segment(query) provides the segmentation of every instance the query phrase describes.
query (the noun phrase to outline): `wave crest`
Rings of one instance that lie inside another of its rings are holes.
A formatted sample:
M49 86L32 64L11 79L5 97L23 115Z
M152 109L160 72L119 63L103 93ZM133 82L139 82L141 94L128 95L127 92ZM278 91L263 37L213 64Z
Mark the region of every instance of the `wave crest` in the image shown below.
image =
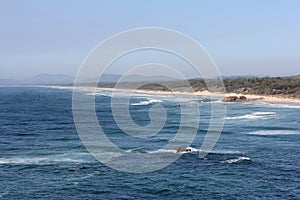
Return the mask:
M229 159L225 161L222 161L222 163L229 163L230 164L235 163L239 163L245 161L250 161L252 160L248 157L237 157L239 158Z
M275 117L278 114L275 112L253 112L253 113L240 116L226 117L227 120L234 120L239 119L237 120L244 119L267 119Z
M153 99L149 99L146 101L142 101L137 103L133 103L130 105L134 106L138 106L147 105L151 104L158 103L162 102L162 100Z
M283 130L258 130L260 131L255 131L247 133L250 135L261 135L265 136L272 135L296 135L300 134L300 132L299 131Z

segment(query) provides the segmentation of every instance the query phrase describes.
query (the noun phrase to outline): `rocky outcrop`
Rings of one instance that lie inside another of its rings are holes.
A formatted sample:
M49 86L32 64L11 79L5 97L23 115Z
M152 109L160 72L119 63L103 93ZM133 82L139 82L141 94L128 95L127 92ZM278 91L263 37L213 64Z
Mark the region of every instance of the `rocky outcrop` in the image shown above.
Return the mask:
M244 96L240 96L239 99L239 101L247 101L248 99Z
M246 97L244 96L228 96L224 98L223 101L226 102L244 102L248 101Z
M263 97L257 98L253 98L249 99L245 96L241 95L242 96L228 96L223 99L224 102L246 102L260 100L264 99Z
M176 153L189 152L193 151L189 148L179 148L175 149L176 151Z

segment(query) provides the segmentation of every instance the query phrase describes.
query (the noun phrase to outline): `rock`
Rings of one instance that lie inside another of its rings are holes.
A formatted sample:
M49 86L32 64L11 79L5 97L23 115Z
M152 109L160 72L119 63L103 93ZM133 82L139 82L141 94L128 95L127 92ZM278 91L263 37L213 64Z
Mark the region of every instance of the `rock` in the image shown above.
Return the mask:
M189 152L193 151L189 148L179 148L175 149L176 151L176 153Z
M241 101L247 101L247 98L244 96L240 96L239 99Z
M245 97L247 96L228 96L224 98L223 101L226 102L246 102L249 100Z
M226 102L235 102L238 98L238 96L228 96L224 98L223 101Z

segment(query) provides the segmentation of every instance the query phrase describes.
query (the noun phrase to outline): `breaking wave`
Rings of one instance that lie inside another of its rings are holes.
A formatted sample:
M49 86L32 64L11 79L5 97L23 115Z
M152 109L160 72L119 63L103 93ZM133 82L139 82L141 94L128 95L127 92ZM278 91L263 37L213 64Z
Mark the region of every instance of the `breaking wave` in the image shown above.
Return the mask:
M31 165L42 165L56 163L87 163L92 161L91 158L87 158L86 156L90 154L85 153L81 153L79 154L74 156L62 154L58 155L45 156L27 157L16 157L0 158L0 164L12 164Z
M148 99L147 101L143 101L136 103L132 103L131 105L135 106L139 106L152 104L162 102L162 100L152 99Z
M266 136L271 135L296 135L300 134L300 132L299 131L283 130L258 130L260 131L255 131L247 133L250 135L262 135Z
M151 153L179 153L183 154L188 153L196 153L205 152L203 151L202 150L191 147L186 147L188 148L182 148L188 151L184 151L178 152L178 149L162 149L154 151L148 152ZM242 152L231 150L213 150L209 152L206 153L216 154L220 154L224 155L229 154L239 154Z
M225 160L226 161L222 161L222 163L229 163L230 164L235 163L239 163L245 161L250 161L252 160L248 157L237 157L237 158Z
M269 103L261 102L257 104L259 105L263 105L267 107L278 108L291 108L300 109L300 105L299 104L295 104L291 103L292 104L277 103Z
M273 118L278 114L275 112L253 112L253 113L240 116L226 117L227 120L234 120L239 119L237 120L244 119L264 119Z
M185 151L180 151L179 153L178 149L162 149L154 151L148 152L151 153L178 153L182 154L187 153L199 152L199 150L191 147L186 147L188 148L182 148L182 150L187 150Z
M103 96L112 97L112 93L110 92L111 93L106 92L108 93L104 92L92 92L90 93L86 93L87 96Z

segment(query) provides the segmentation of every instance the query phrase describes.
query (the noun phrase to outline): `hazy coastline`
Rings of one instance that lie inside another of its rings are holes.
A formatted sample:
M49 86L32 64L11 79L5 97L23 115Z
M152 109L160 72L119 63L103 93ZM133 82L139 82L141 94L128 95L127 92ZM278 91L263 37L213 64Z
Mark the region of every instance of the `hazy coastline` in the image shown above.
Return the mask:
M122 91L147 94L155 94L159 95L162 94L168 94L191 95L195 95L204 97L225 98L223 97L234 96L244 96L251 101L256 101L272 103L295 103L300 104L300 99L294 98L289 98L276 96L260 95L256 95L252 94L250 95L246 94L232 93L227 93L223 94L219 93L214 93L207 91L200 91L189 93L191 92L175 91L162 91L156 90L128 89L122 89L98 87L86 87L66 86L37 86L40 87L44 87L62 89L80 89L97 90L102 91L100 90L117 91Z

